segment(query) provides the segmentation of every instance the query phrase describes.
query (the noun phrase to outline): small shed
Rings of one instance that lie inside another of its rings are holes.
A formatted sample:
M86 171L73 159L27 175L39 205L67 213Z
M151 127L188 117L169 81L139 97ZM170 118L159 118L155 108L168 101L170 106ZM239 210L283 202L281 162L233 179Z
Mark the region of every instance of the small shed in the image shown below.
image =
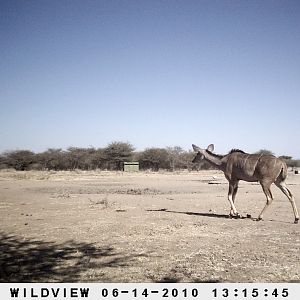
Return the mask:
M124 162L124 165L123 170L126 172L138 172L139 170L139 162Z

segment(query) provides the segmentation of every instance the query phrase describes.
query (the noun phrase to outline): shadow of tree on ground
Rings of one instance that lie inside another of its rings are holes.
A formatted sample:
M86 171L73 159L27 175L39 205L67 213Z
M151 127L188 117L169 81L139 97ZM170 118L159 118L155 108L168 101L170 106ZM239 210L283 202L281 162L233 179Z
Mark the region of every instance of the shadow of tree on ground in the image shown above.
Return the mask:
M117 253L114 248L110 246L104 247L99 247L92 243L80 243L73 241L68 241L60 244L24 238L12 235L8 235L0 232L0 282L40 282L44 281L53 282L69 282L84 281L89 278L82 278L82 273L91 269L96 270L96 269L111 268L123 266L127 266L134 263L134 256ZM105 278L106 281L111 278Z
M195 278L187 280L183 280L179 277L176 275L172 275L171 273L171 275L163 277L158 280L153 280L154 282L159 283L177 283L181 282L196 283L217 283L222 281L216 280L211 280L199 279Z

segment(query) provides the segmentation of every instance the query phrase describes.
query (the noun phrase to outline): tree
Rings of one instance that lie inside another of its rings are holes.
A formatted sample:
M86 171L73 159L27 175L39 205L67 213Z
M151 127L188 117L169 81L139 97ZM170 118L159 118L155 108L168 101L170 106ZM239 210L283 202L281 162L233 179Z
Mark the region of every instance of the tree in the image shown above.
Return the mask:
M34 152L27 150L16 150L18 151L13 151L4 153L4 155L6 163L9 167L15 168L15 170L21 171L28 170L30 165L34 163L35 163L34 156Z
M92 148L85 148L69 147L67 150L66 156L71 170L80 169L84 170L88 170L95 169L94 165L93 164L93 157L96 152L96 149L91 147Z
M184 152L184 151L181 147L177 146L173 146L175 147L167 147L166 149L168 153L168 160L170 164L170 168L173 172L176 169L180 169L184 168L184 164L182 160L182 155Z
M162 148L149 148L139 154L139 160L141 169L151 169L155 171L157 171L161 168L165 169L169 169L170 167L169 159L169 155L167 150Z
M278 157L284 160L287 161L288 161L292 159L292 156L283 155L281 156Z
M93 167L93 169L104 169L105 167L105 158L104 149L100 148L97 149L97 150L90 155L90 160Z
M50 148L48 150L37 155L37 160L43 167L43 169L54 170L64 170L69 169L69 166L68 161L66 158L66 154L62 149L58 149Z
M208 163L204 161L200 164L196 164L192 162L195 157L196 153L195 152L190 150L191 151L187 151L181 154L181 158L184 163L185 168L187 168L189 170L197 169L197 170L202 168L204 163L206 167L207 165L208 167Z
M0 154L0 170L3 169L7 169L9 167L6 157L5 158L4 154Z
M134 148L130 143L126 142L111 142L104 150L104 157L106 161L108 170L109 169L117 170L121 170L125 161L132 161L133 154Z
M272 151L264 149L262 149L254 153L257 154L270 155L274 155L274 153Z

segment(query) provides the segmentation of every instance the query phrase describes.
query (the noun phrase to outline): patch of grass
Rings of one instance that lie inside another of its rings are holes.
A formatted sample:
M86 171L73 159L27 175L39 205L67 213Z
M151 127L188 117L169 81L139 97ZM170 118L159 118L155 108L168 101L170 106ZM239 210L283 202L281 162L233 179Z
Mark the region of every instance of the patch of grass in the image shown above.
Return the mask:
M99 205L103 207L100 208L104 209L108 209L111 206L108 200L108 195L104 195L106 196L102 199L98 199L100 200L95 201L91 199L89 199L91 206L94 207L95 205Z

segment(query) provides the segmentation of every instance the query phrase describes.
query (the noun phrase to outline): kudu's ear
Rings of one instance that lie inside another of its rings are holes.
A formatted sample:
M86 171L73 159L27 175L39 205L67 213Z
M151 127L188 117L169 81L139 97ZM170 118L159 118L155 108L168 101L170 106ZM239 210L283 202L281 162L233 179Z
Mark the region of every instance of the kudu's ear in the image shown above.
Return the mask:
M199 152L200 148L194 144L192 144L193 149L195 152Z
M214 150L214 145L212 144L210 144L207 148L208 151L213 152Z

